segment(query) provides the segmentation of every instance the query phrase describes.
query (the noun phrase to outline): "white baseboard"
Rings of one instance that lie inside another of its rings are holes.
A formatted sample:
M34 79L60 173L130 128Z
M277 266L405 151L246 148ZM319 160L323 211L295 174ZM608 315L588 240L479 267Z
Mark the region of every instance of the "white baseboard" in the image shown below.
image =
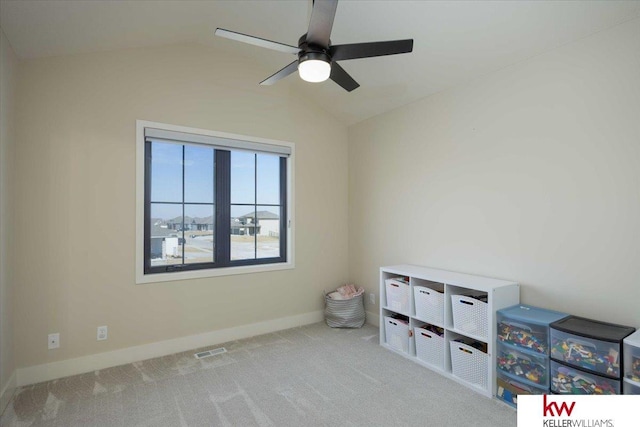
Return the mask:
M379 314L367 311L366 314L366 323L368 323L374 326L379 327L380 323L380 318Z
M0 414L2 414L12 397L16 387L17 387L17 374L15 369L9 379L3 387L0 393Z
M17 385L22 386L93 371L190 350L286 329L323 321L324 317L323 311L315 311L299 315L292 316L200 334L126 348L118 350L34 366L17 369Z

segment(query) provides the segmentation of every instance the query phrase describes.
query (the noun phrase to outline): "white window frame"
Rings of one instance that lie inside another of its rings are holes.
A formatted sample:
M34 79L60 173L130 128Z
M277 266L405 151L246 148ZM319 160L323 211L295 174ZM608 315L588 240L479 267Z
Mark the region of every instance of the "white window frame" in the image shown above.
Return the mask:
M135 257L136 267L136 284L184 280L211 277L285 270L295 268L294 256L295 252L294 247L295 240L294 235L295 224L294 207L295 181L294 177L295 165L295 143L248 136L188 127L141 120L136 120L136 253ZM206 269L198 270L148 274L144 274L144 210L145 146L145 128L150 128L187 133L226 139L245 141L278 146L284 146L290 148L291 153L287 162L287 257L287 261L280 263Z

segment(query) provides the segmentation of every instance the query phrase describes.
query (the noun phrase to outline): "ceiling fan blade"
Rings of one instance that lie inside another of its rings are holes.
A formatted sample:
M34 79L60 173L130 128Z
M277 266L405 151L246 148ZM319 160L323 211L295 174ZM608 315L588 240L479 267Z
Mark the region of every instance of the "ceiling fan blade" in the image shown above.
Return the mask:
M331 67L331 71L330 78L339 85L349 92L353 91L360 86L338 63L332 61Z
M219 28L215 29L215 35L229 39L246 43L274 50L297 55L300 49L296 47L276 42L252 36Z
M412 52L413 46L413 39L408 39L404 40L388 41L363 43L349 44L331 46L329 53L333 61L354 59L390 55L406 53Z
M291 74L297 70L298 66L298 60L296 60L286 66L260 83L260 85L271 85L283 78Z
M306 43L323 47L328 47L332 28L336 11L338 0L314 0L309 26L306 37Z

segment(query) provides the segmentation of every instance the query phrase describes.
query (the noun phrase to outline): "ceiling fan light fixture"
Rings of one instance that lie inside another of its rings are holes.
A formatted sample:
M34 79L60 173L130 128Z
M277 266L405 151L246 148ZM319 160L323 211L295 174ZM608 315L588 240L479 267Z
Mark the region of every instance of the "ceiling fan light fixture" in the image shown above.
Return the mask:
M322 53L311 52L302 56L299 61L298 69L300 77L305 81L314 83L326 81L330 77L331 71L331 65L328 56Z

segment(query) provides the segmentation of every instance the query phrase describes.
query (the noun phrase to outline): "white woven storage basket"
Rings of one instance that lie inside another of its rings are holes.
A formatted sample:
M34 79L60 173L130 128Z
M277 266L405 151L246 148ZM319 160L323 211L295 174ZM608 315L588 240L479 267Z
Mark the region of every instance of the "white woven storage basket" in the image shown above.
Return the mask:
M387 316L384 317L385 324L386 343L390 346L399 351L406 353L409 351L409 326L407 322Z
M416 317L430 323L435 323L439 325L443 325L444 313L444 293L438 291L427 287L419 286L414 286L414 298Z
M460 331L475 335L486 340L488 333L488 305L487 303L471 297L463 295L452 295L451 298L454 328Z
M395 279L387 279L385 281L386 299L387 307L392 310L398 313L409 314L409 299L410 293L409 288L409 284Z
M450 345L451 353L452 373L459 378L467 382L472 383L486 390L488 383L488 355L480 350L460 342L451 340Z
M425 362L435 366L440 369L444 369L444 356L445 342L444 337L440 336L433 332L419 327L414 327L414 333L417 358Z

